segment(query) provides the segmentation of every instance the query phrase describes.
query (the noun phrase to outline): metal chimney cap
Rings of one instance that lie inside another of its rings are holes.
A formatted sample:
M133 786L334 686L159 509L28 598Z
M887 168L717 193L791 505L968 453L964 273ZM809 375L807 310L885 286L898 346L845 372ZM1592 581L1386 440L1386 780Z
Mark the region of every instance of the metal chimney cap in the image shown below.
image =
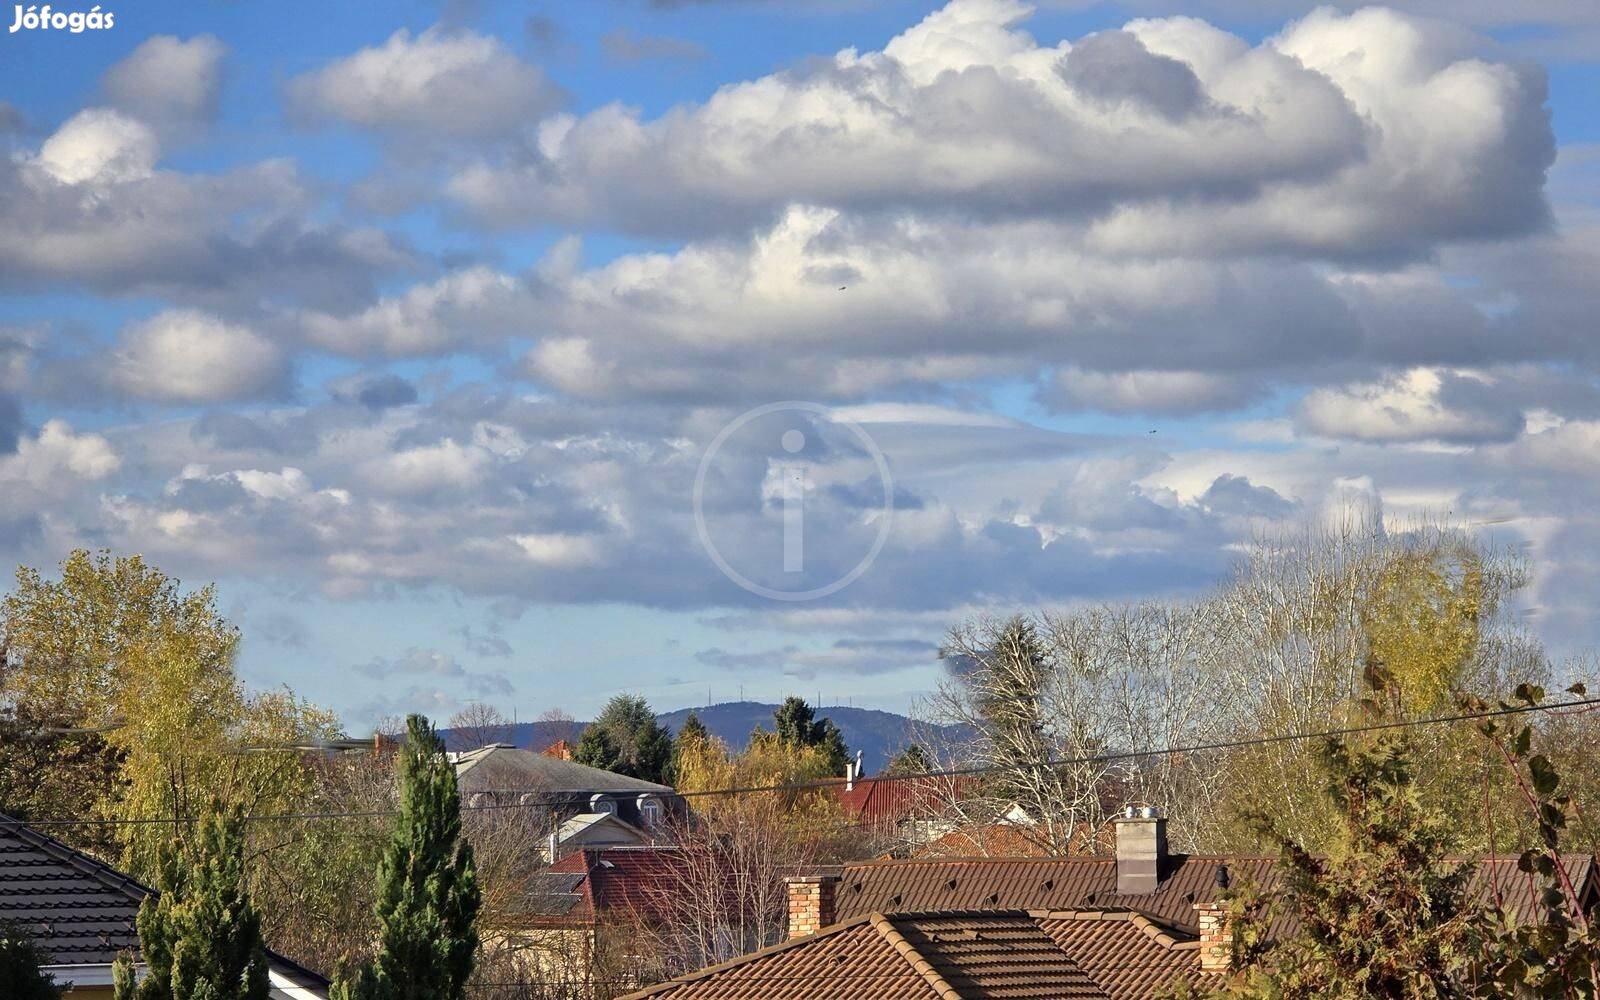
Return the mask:
M1125 806L1120 818L1131 820L1137 819L1156 820L1164 818L1161 810L1157 807L1148 805L1136 806L1130 804Z

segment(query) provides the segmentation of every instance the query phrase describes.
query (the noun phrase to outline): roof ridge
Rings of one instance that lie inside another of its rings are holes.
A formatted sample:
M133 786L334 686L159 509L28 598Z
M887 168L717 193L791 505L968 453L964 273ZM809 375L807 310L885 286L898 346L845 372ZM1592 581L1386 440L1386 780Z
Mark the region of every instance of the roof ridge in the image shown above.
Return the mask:
M924 980L942 1000L962 1000L961 996L932 965L883 913L874 913L870 917L871 924L885 940Z
M766 957L867 924L873 915L863 915L830 925L808 935L797 936L737 957L682 975L631 994L630 997L654 996Z
M126 896L133 902L139 903L148 895L156 894L156 890L82 851L54 838L7 814L0 812L0 835L9 834L107 885Z

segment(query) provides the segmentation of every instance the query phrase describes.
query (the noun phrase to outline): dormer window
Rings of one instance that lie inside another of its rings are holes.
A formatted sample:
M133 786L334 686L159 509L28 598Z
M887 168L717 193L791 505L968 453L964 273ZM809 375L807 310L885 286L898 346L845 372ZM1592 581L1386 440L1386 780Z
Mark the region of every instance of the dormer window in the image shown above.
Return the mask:
M645 826L652 828L659 826L664 818L664 811L661 801L653 795L644 794L638 797L637 805L642 821Z

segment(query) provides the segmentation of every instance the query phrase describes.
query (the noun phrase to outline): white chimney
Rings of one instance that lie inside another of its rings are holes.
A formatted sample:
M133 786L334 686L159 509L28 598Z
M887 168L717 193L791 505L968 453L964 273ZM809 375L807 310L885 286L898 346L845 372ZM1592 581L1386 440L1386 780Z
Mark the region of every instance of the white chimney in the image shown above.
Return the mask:
M1165 820L1158 809L1149 806L1139 807L1128 806L1115 821L1117 893L1121 895L1138 895L1154 892L1167 872L1168 857Z
M552 864L559 859L557 856L559 843L558 834L555 832L551 832L548 837L548 845L547 850L548 862Z

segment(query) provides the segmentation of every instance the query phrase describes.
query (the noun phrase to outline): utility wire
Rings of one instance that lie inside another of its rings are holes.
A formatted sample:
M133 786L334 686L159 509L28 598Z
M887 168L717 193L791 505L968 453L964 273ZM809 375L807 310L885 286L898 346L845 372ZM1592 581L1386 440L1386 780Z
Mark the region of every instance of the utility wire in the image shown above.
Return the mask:
M1559 712L1600 707L1600 696L1558 703L1505 706L1484 711L1392 721L1318 731L1273 735L1151 749L1048 759L1035 766L1042 768L1121 762L1164 756L1247 748L1313 739L1322 739L1545 712ZM534 808L571 802L575 796L629 797L650 792L600 792L571 790L520 793L518 802L460 806L462 813ZM838 788L846 779L829 779L671 793L685 799ZM964 768L952 768L856 780L879 782L917 781L1003 772L1008 769L994 764ZM111 818L95 819L48 819L27 822L32 827L56 826L159 825L185 821L177 818ZM394 810L367 811L270 814L245 817L253 822L394 816ZM0 822L0 829L25 824ZM537 801L525 802L519 799L535 797Z

